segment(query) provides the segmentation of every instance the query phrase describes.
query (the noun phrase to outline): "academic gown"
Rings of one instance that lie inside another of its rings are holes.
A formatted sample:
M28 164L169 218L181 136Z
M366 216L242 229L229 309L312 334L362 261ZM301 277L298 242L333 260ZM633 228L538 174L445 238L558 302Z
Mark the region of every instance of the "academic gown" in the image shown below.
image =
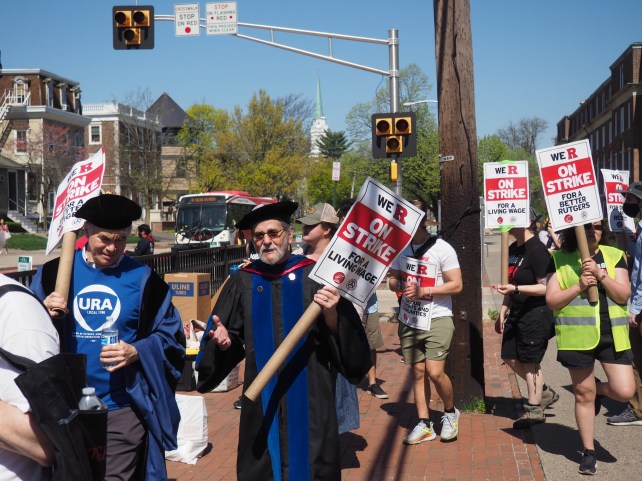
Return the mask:
M351 302L341 299L337 308L339 323L338 334L332 334L321 316L288 359L286 364L268 384L255 403L244 397L242 403L237 464L238 481L340 480L340 458L334 395L334 383L330 372L331 364L354 384L361 381L371 366L370 350L359 317ZM232 347L224 352L205 335L198 363L199 381L198 391L205 392L216 386L241 359L245 358L244 390L248 387L307 307L321 286L308 278L314 262L300 256L292 256L285 264L272 267L258 261L236 272L226 284L213 311L227 328L232 340Z

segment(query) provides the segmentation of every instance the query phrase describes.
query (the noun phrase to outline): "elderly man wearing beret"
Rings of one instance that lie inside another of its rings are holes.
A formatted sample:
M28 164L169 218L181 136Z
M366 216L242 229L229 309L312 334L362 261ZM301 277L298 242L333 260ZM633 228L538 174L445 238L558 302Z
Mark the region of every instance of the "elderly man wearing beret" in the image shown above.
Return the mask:
M260 258L236 271L225 285L212 313L201 348L202 357L197 359L199 375L198 391L204 392L213 389L241 359L245 358L244 390L249 386L308 306L315 301L321 308L321 313L310 331L299 343L283 367L272 379L255 402L243 396L242 403L237 463L237 476L240 481L269 480L337 480L341 478L337 422L334 400L332 369L337 370L353 383L358 383L371 367L369 347L359 318L351 302L341 298L334 287L321 286L308 278L315 261L305 257L291 254L288 246L292 235L289 219L299 205L290 201L264 205L250 212L237 225L237 229L251 229L251 237Z
M60 259L49 261L38 270L30 287L49 310L59 331L62 351L87 354L87 384L95 388L98 395L108 407L106 480L167 480L164 451L176 449L176 436L180 417L174 395L175 387L183 366L185 343L180 316L172 304L170 290L166 283L148 267L124 254L127 238L131 232L132 221L141 218L141 206L120 195L104 194L87 201L74 215L85 220L84 229L88 239L84 248L75 252L68 299L54 291ZM118 329L119 343L108 346L101 346L101 329L110 326ZM56 310L68 313L61 319L56 316Z

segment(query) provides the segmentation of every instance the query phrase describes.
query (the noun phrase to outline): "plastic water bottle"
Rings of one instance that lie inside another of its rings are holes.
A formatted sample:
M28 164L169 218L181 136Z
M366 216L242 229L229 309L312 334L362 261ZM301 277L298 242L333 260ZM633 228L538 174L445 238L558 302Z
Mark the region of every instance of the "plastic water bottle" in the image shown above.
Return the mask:
M82 389L82 398L80 399L78 407L80 411L106 411L107 407L97 395L96 395L94 387L86 387Z
M101 342L102 346L114 344L118 344L119 340L119 336L118 331L113 325L113 317L106 317L106 327L102 329L101 334ZM104 365L105 368L112 367L117 364L110 364L108 365Z

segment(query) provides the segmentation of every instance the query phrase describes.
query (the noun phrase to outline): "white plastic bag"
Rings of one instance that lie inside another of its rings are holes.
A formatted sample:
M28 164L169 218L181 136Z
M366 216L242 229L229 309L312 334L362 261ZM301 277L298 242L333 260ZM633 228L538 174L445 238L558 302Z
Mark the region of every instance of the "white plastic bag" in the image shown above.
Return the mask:
M166 460L181 462L188 464L196 464L197 460L208 446L208 431L207 412L205 404L205 400L203 396L176 394L176 399L179 409L181 417L179 426L177 439L178 449L173 451L166 451L165 456Z

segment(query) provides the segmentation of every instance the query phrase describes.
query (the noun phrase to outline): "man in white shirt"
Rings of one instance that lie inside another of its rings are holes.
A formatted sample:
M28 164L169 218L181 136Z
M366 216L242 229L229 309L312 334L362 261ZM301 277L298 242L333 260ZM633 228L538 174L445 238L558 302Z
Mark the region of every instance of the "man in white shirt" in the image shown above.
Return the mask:
M14 381L21 372L6 361L4 357L0 355L0 435L0 481L44 481L51 478L51 466L54 459L53 447L47 437L36 424L31 414L29 405ZM8 352L30 359L38 363L58 353L59 349L58 335L47 313L35 298L26 293L18 292L9 292L0 298L0 346ZM0 274L0 285L13 284L18 283Z
M444 404L444 414L442 418L441 441L453 441L458 434L459 411L455 408L452 383L445 371L445 363L454 331L451 296L462 291L462 276L456 253L450 245L441 239L431 238L423 222L410 243L391 264L389 288L394 291L403 291L398 315L399 325L398 329L404 362L413 369L413 390L419 418L419 422L404 440L404 444L416 444L435 439L436 435L429 415L430 389L431 380Z

